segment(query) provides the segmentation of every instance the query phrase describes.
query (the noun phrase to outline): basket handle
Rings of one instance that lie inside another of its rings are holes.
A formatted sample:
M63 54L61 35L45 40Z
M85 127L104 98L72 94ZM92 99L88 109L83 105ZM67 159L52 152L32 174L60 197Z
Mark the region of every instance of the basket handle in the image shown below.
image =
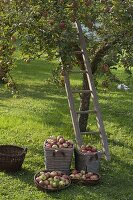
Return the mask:
M62 154L63 157L65 157L65 153L63 151L55 150L53 151L53 155L55 158L56 154Z
M27 147L23 147L25 153L27 153Z

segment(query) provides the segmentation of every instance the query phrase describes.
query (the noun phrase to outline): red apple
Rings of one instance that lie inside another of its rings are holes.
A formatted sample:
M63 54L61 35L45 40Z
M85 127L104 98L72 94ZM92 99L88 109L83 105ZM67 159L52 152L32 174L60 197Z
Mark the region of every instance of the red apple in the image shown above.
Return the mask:
M59 148L64 148L62 143L61 145L60 143Z
M44 185L47 185L45 186L49 185L49 181L47 180L45 180L44 183Z
M62 179L59 183L60 188L61 187L65 186L65 183Z
M61 21L63 22L60 22L60 27L61 29L65 29L66 27L66 26L65 22Z
M42 175L43 173L43 175L46 174L42 171L38 174Z
M73 148L73 145L71 144L67 147L72 148Z
M87 177L85 178L89 178L94 174L92 172L88 172L85 176Z
M46 143L52 144L51 143L52 141L49 137L46 141Z
M62 176L62 172L61 171L57 171L57 175L60 176Z
M98 176L95 174L89 177L91 178L89 179L94 180L98 180Z
M82 170L80 171L82 175L85 175L85 172L86 171Z
M47 143L45 145L46 148L51 148L53 146L51 144Z
M73 145L73 141L72 140L68 140L66 141L70 146L70 144Z
M54 145L53 143L52 148L58 148L58 147L55 143Z
M63 137L59 139L59 143L62 144L66 141L65 140Z
M58 142L60 138L64 138L60 135L58 137L57 135L57 140Z
M49 189L53 189L52 185L48 185L47 188Z
M78 172L76 169L72 171L72 174L77 174Z
M50 172L46 172L48 173L45 173L45 175L47 179L50 178Z
M68 185L69 184L69 180L67 179L65 179L65 185Z
M54 187L52 188L57 188L58 187L58 183L53 181L52 186Z
M75 178L75 174L71 174L70 176L71 178Z
M55 171L52 171L50 174L51 177L54 177L58 175L59 174Z
M65 149L66 147L67 149L68 145L67 143L63 143L62 145Z
M68 176L64 174L62 177L62 178L67 179L68 179Z
M93 152L90 150L88 150L87 153L90 154Z
M40 182L39 180L39 185L44 186L44 182L41 180Z
M81 148L82 150L86 150L86 146L84 145L82 145Z
M81 175L80 177L80 174L75 174L75 178L78 179L80 179Z
M45 181L46 179L45 173L44 175L43 173L40 177L42 181Z
M84 175L82 175L82 179L85 180L86 180L86 176Z
M55 176L54 177L54 181L59 181L60 179L61 178L57 175Z
M97 152L97 149L94 147L92 147L91 152Z
M40 177L36 177L36 181L39 182L41 181L41 177L39 176Z
M87 153L87 150L81 149L82 154L83 153Z
M91 151L92 147L90 145L86 145L86 149L87 151Z

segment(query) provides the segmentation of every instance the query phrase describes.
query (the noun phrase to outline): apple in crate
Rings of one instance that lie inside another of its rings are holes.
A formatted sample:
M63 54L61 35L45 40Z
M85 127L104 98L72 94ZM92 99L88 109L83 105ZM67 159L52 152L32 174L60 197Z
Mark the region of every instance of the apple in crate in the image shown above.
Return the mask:
M98 150L94 147L90 145L82 145L79 149L79 151L85 154L88 153L88 154L91 153L96 153L97 151Z
M45 147L48 148L55 148L53 149L62 148L72 148L73 146L73 142L71 140L67 140L62 136L56 136L58 137L54 136L50 136L46 141L45 143Z

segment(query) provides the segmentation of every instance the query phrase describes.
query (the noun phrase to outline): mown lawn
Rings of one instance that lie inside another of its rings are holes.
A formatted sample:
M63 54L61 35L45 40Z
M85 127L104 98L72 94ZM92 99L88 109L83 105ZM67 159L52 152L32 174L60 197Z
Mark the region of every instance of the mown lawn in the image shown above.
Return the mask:
M116 89L116 83L111 85L109 90L105 91L99 85L98 89L100 102L105 126L108 136L109 145L112 159L109 163L102 158L100 172L102 176L101 184L91 187L74 185L63 191L56 193L43 193L36 188L33 181L33 176L37 170L44 168L43 141L50 135L63 135L74 140L73 130L65 91L48 82L47 80L50 76L52 67L54 69L57 63L51 62L51 63L40 60L27 64L18 61L18 66L14 69L13 73L19 89L19 96L14 99L9 91L0 86L0 144L15 144L27 147L28 151L23 165L23 169L16 173L8 173L0 172L0 200L44 200L42 199L51 200L59 199L64 200L113 200L133 200L133 173L132 148L133 142L132 138L133 130L133 79L128 79L126 75L121 71L117 72L119 77L130 87L130 91L121 91ZM79 77L74 76L72 83L74 85L79 83ZM91 143L90 138L88 138Z

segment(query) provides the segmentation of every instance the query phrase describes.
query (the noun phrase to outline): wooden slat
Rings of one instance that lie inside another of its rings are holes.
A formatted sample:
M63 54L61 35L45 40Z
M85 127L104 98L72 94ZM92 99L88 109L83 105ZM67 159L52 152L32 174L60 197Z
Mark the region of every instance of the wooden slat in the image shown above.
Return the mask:
M89 135L93 134L91 135L95 134L99 134L99 132L89 131L87 132L80 132L82 136L83 135L88 135L91 134Z
M66 91L67 94L69 107L72 121L73 126L76 139L79 146L81 146L83 142L82 143L82 138L80 132L79 124L76 112L75 113L74 101L70 85L69 76L68 78L68 74L65 70L64 73L64 79Z
M96 113L96 111L94 110L88 110L84 111L76 111L77 114L83 114L92 113Z
M71 70L70 73L88 73L88 71L86 70Z
M108 146L107 137L105 131L102 117L99 104L98 99L97 92L96 94L96 89L94 84L93 77L91 69L91 63L88 57L88 55L86 45L85 39L83 35L81 24L77 21L76 20L77 28L79 33L79 37L81 48L83 52L83 59L86 70L88 71L87 76L89 86L91 91L94 91L91 93L92 99L93 97L94 109L97 110L97 115L96 117L99 130L102 143L103 147L103 149L105 152L105 156L107 160L110 160L110 156Z
M91 93L93 91L89 90L78 90L74 89L76 90L72 90L72 93Z
M75 51L75 54L83 54L83 52L81 51Z

